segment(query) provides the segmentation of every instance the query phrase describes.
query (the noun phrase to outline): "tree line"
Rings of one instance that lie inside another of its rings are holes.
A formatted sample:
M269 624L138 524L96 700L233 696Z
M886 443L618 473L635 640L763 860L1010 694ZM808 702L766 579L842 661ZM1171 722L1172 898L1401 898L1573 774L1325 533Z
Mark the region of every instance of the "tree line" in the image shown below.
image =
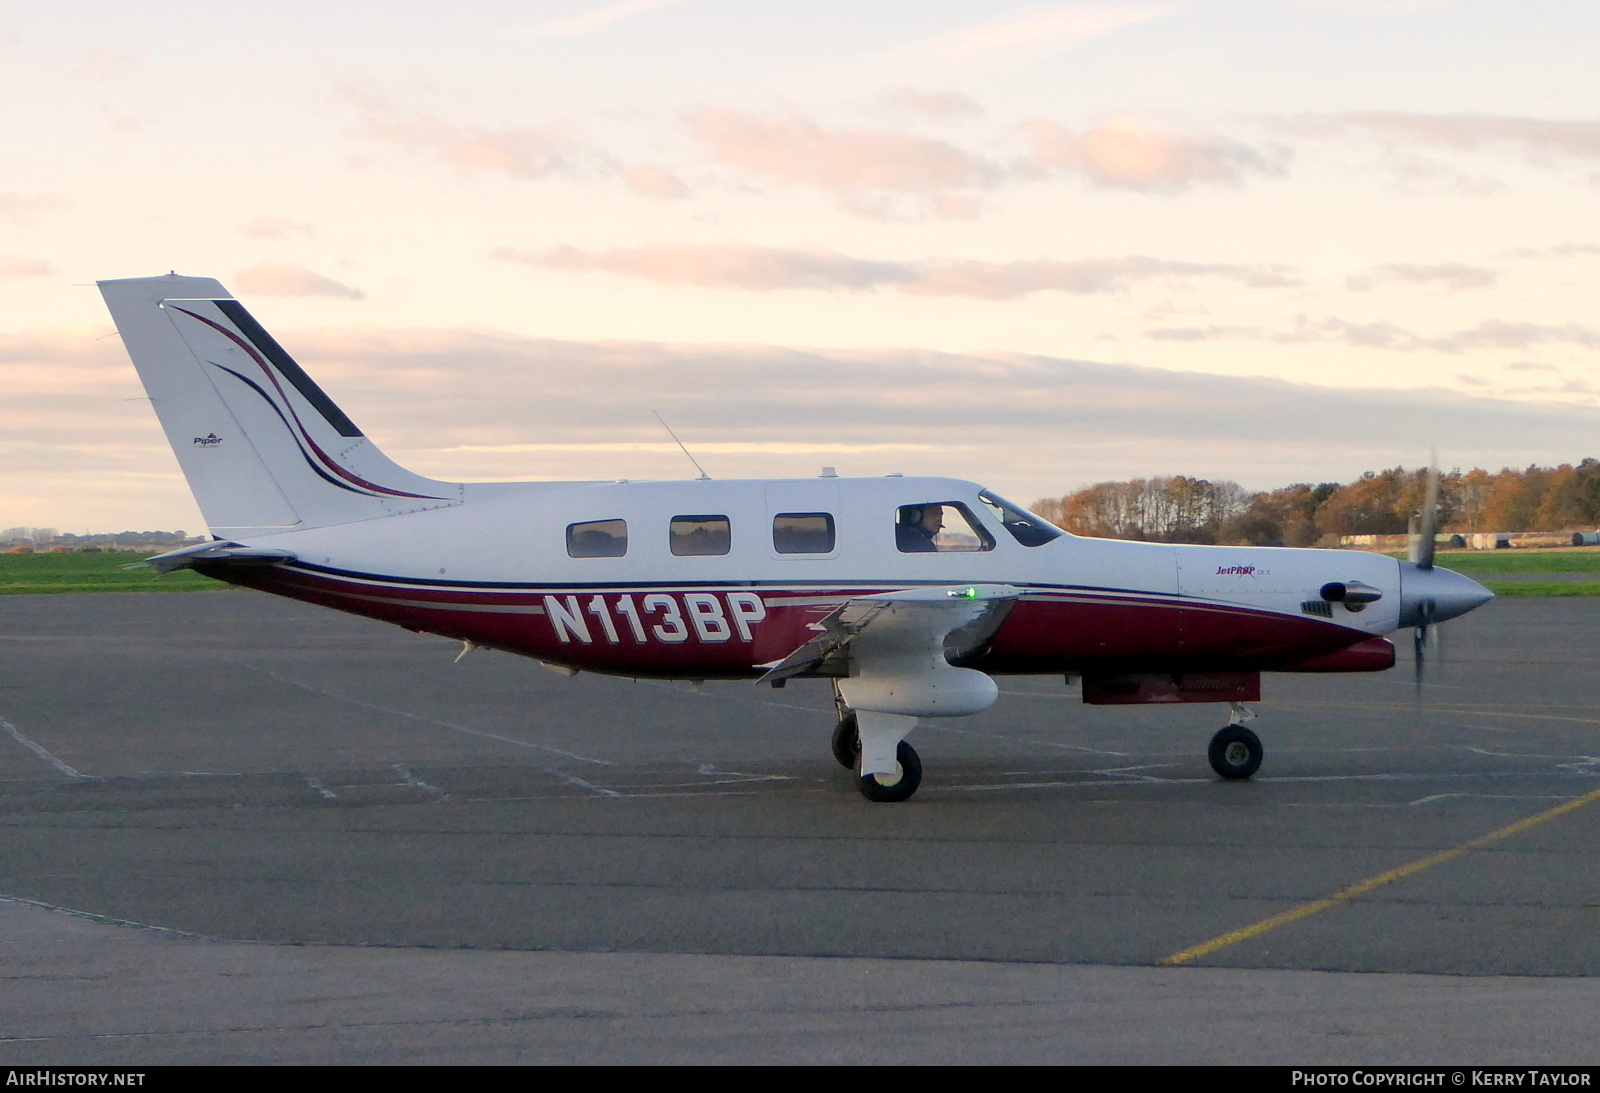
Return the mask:
M1099 483L1066 495L1035 502L1034 511L1071 532L1091 536L1168 542L1304 546L1336 543L1344 535L1406 533L1409 520L1424 504L1427 471L1398 468L1367 472L1350 483L1300 483L1255 494L1230 481L1215 482L1179 476ZM1461 533L1590 530L1600 527L1600 460L1586 458L1576 465L1516 469L1455 471L1440 475L1439 504L1441 530Z

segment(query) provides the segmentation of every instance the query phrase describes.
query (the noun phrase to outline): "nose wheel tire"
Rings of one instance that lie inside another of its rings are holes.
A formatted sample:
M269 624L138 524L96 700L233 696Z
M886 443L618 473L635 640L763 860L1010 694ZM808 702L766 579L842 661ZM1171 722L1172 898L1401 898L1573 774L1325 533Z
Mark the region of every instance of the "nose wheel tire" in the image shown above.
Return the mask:
M832 739L832 753L841 766L849 770L854 770L859 766L860 742L856 714L848 713L842 716L834 731Z
M901 741L897 748L897 775L865 775L859 777L858 782L861 793L870 801L882 803L895 803L907 800L915 793L921 782L922 768L918 754L908 743Z
M1230 725L1217 732L1213 737L1208 748L1208 759L1214 771L1224 779L1237 780L1250 778L1258 769L1264 756L1264 749L1257 735L1249 729L1239 725Z

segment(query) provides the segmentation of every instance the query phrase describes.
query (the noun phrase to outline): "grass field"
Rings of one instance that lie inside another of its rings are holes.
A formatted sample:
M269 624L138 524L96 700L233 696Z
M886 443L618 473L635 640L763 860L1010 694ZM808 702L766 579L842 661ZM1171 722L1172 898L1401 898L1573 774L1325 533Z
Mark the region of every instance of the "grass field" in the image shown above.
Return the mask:
M125 571L122 567L142 560L146 556L134 553L69 554L38 553L34 554L0 554L0 595L94 592L189 592L221 589L227 586L187 570L163 575L145 566Z
M1600 580L1600 547L1536 550L1466 551L1441 551L1436 553L1436 564L1468 574L1595 573Z
M1435 557L1436 564L1474 578L1498 596L1522 598L1535 597L1579 597L1600 596L1600 547L1584 547L1490 551L1438 551ZM1595 580L1577 580L1569 579L1545 581L1526 579L1543 575L1593 575ZM1512 579L1494 580L1498 576Z
M1497 596L1518 597L1600 596L1600 580L1590 581L1497 581L1485 578L1481 583Z

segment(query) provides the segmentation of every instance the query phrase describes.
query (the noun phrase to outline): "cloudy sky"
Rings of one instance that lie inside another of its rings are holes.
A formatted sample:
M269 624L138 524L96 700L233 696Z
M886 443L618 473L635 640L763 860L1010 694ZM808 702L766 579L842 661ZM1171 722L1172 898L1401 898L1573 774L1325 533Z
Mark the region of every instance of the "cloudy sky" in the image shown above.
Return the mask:
M975 478L1025 502L1101 479L1185 472L1263 488L1424 461L1434 445L1446 467L1565 462L1600 452L1600 76L1600 5L1566 0L1181 0L1142 2L603 0L181 4L11 5L0 33L0 523L78 531L201 526L91 282L175 271L221 278L374 439L419 473L462 479L692 476L651 413L663 413L714 477L935 472Z

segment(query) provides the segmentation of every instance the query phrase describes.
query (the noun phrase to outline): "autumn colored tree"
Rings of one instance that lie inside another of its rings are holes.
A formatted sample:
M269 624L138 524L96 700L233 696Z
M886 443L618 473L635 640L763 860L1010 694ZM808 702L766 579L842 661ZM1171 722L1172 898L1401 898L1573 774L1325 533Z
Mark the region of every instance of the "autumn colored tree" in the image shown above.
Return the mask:
M1444 526L1452 531L1477 532L1494 530L1486 525L1489 498L1494 486L1495 477L1485 470L1476 468L1465 474L1454 474L1451 491L1455 509L1454 519Z
M1518 472L1508 468L1496 475L1490 490L1484 514L1487 530L1509 531L1534 529L1540 505L1542 488L1549 477L1549 472L1530 465L1526 472Z
M1312 546L1318 542L1320 533L1316 525L1316 510L1340 488L1338 483L1324 483L1314 486L1307 483L1299 483L1274 491L1254 494L1244 512L1228 519L1222 524L1218 541L1254 545Z
M1058 499L1048 499L1036 503L1033 509L1073 533L1101 537L1177 542L1215 542L1222 523L1245 510L1251 497L1238 484L1177 476L1099 483Z
M1406 489L1414 475L1399 467L1377 472L1366 472L1355 481L1341 486L1318 508L1316 520L1318 529L1325 535L1338 536L1357 534L1398 534L1407 531L1410 508L1406 503Z
M1396 468L1367 472L1351 483L1298 484L1252 495L1231 481L1216 482L1179 476L1099 483L1067 495L1035 502L1034 511L1072 532L1089 536L1181 542L1306 546L1356 534L1404 534L1410 518L1424 507L1427 471ZM1586 458L1577 464L1489 472L1478 468L1441 474L1438 499L1441 530L1462 532L1594 529L1600 526L1600 459Z
M1537 515L1540 528L1549 530L1600 525L1600 461L1587 457L1575 467L1565 463L1552 472L1552 479L1546 487Z

